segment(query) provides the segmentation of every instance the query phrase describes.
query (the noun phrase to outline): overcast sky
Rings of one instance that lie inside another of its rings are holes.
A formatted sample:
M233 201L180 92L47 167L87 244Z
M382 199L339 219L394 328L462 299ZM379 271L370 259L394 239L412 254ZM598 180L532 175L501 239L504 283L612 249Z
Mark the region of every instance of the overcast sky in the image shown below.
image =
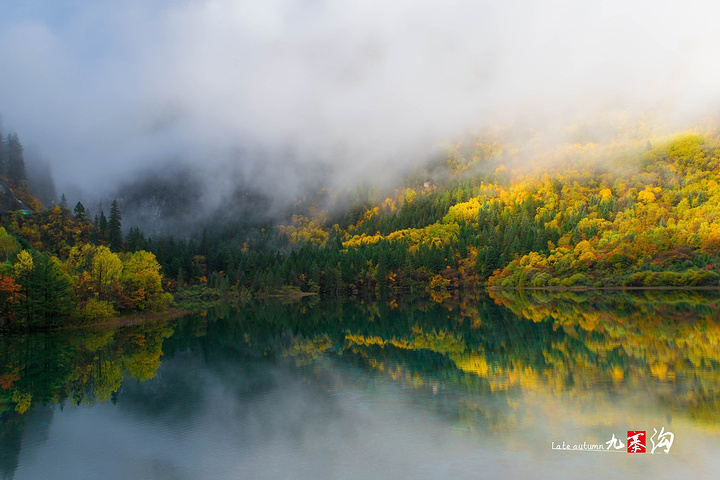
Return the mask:
M262 151L282 158L270 163L280 176L283 163L318 162L332 165L336 175L349 178L369 172L381 172L388 163L410 164L426 154L435 143L487 125L520 117L534 126L553 125L558 121L583 121L603 109L649 111L690 121L695 113L714 113L720 87L718 7L714 1L493 1L345 0L89 1L36 0L3 2L0 18L0 110L6 130L11 129L52 163L59 191L77 183L87 190L109 187L146 165L178 160L212 167L231 161L249 173L257 169L257 156L237 152Z

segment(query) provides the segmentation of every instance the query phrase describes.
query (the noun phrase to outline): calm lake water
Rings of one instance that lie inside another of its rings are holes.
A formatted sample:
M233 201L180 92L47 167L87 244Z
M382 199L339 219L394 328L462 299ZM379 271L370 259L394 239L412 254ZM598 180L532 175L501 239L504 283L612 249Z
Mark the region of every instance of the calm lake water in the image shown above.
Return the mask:
M17 479L247 479L606 478L719 478L720 463L720 294L716 292L714 292L494 293L473 301L415 305L376 304L268 303L237 310L225 307L181 319L115 329L0 337L0 476ZM628 431L646 431L646 453L628 454ZM572 451L552 448L561 444L600 445L604 450Z

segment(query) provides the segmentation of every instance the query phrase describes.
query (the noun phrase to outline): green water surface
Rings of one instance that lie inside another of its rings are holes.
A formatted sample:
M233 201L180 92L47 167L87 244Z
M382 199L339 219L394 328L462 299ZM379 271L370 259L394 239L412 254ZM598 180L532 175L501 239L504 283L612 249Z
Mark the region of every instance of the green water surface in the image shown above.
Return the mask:
M0 476L18 479L216 479L575 478L717 478L720 465L720 296L718 292L491 292L478 299L421 304L324 302L314 298L300 303L268 302L241 308L225 306L187 317L118 328L0 336ZM646 454L628 454L626 448L582 451L552 449L558 445L606 445L613 435L627 445L627 431L646 431ZM671 449L658 448L651 454L653 429L674 434Z

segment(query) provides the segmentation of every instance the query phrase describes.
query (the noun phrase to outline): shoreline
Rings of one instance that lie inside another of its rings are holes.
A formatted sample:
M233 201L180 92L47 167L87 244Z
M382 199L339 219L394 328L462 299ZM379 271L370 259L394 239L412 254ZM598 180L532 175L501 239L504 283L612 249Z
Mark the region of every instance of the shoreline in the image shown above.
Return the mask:
M298 299L310 296L320 296L320 293L315 292L290 291L292 292L284 293L259 294L255 297L259 299L278 298L283 298Z
M73 330L84 330L100 328L118 328L126 326L138 325L143 323L160 320L173 320L182 316L193 313L193 310L183 309L169 309L163 312L152 312L112 317L100 322L85 324L80 324L70 325L64 328L64 330L72 331Z
M162 312L146 312L112 317L99 322L86 324L78 323L53 328L48 330L80 331L98 329L118 328L143 324L155 321L171 321L183 316L201 312L215 305L225 303L234 303L218 300L195 308L190 307L172 308ZM478 293L483 291L488 292L493 291L497 292L542 291L554 293L567 292L614 291L720 291L720 286L660 286L646 287L612 286L599 287L577 286L572 287L558 286L532 287L517 287L483 286L478 289ZM256 297L257 300L297 300L307 297L318 296L321 300L324 296L315 292L305 292L295 291L287 293L261 294ZM344 300L350 300L355 297L339 297ZM0 331L0 334L8 332Z
M663 290L667 291L674 290L685 290L689 291L704 290L711 291L716 290L720 291L720 286L651 286L645 287L623 286L612 286L600 287L580 286L574 287L556 286L534 287L512 287L492 286L482 287L486 290L501 291L534 290L557 291L583 291L606 290L626 291L629 290Z

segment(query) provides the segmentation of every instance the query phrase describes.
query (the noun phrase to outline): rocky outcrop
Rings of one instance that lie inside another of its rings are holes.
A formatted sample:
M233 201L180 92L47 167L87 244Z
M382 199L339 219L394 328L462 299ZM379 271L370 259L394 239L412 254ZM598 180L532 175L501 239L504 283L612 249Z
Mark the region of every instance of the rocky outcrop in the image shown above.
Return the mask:
M30 212L35 211L32 207L28 205L16 196L9 184L4 180L0 178L0 214L6 214L14 210L26 210Z

